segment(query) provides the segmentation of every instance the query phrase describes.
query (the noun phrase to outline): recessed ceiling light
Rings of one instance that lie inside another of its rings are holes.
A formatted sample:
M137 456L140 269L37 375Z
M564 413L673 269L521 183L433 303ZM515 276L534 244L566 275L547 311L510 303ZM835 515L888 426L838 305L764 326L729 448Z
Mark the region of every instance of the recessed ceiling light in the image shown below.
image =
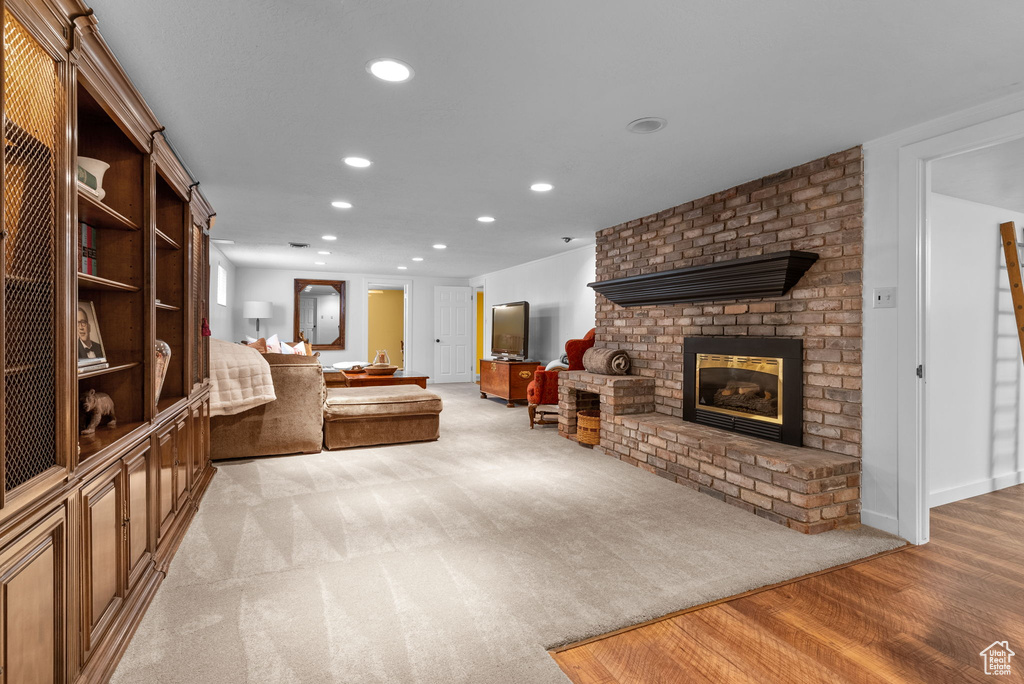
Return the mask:
M633 133L642 134L654 133L661 130L667 125L667 121L659 117L645 117L633 121L627 124L627 130Z
M552 185L548 183L536 183L532 185L531 184L530 189L536 192L545 192L549 191L553 189Z
M323 235L322 238L323 240L332 241L337 240L337 237L333 235Z
M216 238L211 238L211 242L218 244L235 244L235 241L230 239Z
M397 269L400 270L407 270L408 267L406 266L398 266Z
M441 250L446 249L447 246L443 244L434 244L432 248Z
M344 201L334 201L330 204L334 207L340 209L345 209L352 208L353 205L351 203Z
M329 251L318 251L317 253L320 255L329 255L332 253Z
M325 262L321 261L318 261L313 263L316 265L325 265Z
M366 70L374 76L382 80L395 83L404 82L410 80L414 73L412 68L407 64L399 60L391 58L374 59L367 63Z
M481 216L477 218L477 221L484 223L490 223L495 221L495 218L490 216Z
M421 257L413 257L411 260L415 262L422 262L424 259Z
M346 165L358 168L364 168L368 167L373 163L369 160L364 158L358 157L347 157L343 160Z

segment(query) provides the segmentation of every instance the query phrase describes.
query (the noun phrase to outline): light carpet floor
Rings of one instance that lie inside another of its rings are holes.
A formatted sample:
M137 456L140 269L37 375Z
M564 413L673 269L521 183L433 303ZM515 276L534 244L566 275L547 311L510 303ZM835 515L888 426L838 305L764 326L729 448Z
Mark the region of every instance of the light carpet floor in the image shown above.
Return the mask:
M222 463L200 509L112 681L172 684L267 682L542 684L568 681L544 649L643 621L680 609L853 560L900 545L903 541L868 528L805 536L561 438L553 425L529 431L525 408L506 409L503 402L479 399L476 385L432 385L444 401L439 442Z

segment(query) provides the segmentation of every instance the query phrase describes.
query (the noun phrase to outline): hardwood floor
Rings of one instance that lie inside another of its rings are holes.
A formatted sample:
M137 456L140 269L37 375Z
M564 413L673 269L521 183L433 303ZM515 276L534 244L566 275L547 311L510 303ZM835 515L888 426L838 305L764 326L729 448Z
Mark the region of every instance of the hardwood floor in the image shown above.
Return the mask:
M1000 681L1024 681L1024 485L1020 485L931 510L931 542L704 607L552 653L562 670L577 684L657 684L703 682L841 682L874 683L903 682L984 682L993 679L985 675L980 652L993 642L1006 640L1019 656L1011 660L1012 675Z

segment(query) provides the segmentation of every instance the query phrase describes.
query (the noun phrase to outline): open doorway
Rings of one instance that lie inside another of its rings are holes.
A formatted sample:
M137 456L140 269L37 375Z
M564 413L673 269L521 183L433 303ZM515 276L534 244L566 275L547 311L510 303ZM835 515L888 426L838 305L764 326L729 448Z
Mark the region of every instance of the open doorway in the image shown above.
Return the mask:
M931 161L928 170L929 186L926 199L925 340L924 436L926 496L930 508L1024 483L1024 389L1021 353L999 225L1011 221L1015 223L1019 262L1021 231L1024 226L1024 137Z
M401 369L407 368L408 356L406 346L407 331L406 326L407 310L406 286L399 284L378 284L369 286L367 306L368 318L368 335L367 342L368 358L372 361L379 351L385 351L392 365L397 366Z

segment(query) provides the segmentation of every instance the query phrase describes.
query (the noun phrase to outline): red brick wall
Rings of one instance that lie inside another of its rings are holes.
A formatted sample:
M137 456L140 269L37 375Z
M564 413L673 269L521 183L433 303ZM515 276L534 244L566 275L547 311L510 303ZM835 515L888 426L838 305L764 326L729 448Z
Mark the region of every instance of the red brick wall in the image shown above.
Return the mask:
M716 335L802 338L804 350L804 445L842 454L861 456L861 406L863 165L861 147L856 147L602 231L597 234L597 281L675 269L785 250L816 251L820 258L791 292L780 298L622 308L597 295L597 346L627 349L633 360L633 374L654 378L656 411L682 417L682 345L685 337Z

